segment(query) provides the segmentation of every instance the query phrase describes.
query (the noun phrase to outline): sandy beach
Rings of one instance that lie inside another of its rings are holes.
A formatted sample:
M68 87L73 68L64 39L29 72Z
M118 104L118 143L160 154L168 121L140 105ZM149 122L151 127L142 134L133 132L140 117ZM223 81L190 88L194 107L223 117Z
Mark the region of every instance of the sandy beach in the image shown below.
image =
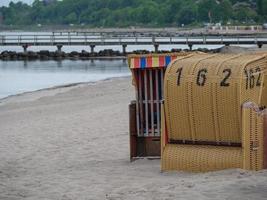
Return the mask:
M0 101L0 200L18 200L22 199L33 200L115 200L119 199L142 200L181 199L194 200L199 199L259 200L267 199L267 171L254 172L237 169L215 172L197 174L182 172L161 173L160 168L160 160L138 160L131 163L129 159L128 112L128 104L134 97L134 89L131 85L130 77L107 80L96 83L82 84L66 88L57 88L39 91L11 97Z

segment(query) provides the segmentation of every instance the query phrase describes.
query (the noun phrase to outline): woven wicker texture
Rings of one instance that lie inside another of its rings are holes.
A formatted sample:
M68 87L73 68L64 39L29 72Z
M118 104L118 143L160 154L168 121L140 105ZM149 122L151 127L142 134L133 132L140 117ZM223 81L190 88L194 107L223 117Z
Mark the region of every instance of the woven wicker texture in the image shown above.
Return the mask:
M267 66L265 57L260 55L195 55L189 58L179 59L167 68L165 79L164 90L167 129L169 139L178 140L203 141L213 141L218 143L222 142L235 143L241 143L241 105L247 101L251 101L260 104L261 99L262 81Z
M263 154L264 150L263 147L264 143L263 136L264 138L263 131L263 120L264 116L260 112L256 112L256 106L251 105L253 106L245 107L243 109L243 128L242 126L243 138L242 142L243 148L243 168L249 170L259 170L263 169L263 161L264 157Z
M197 172L204 172L209 171L220 170L230 168L242 168L242 149L238 147L222 147L218 146L198 145L182 145L168 144L164 149L162 160L162 169L163 171L167 170L171 171L176 170L188 171Z
M267 84L263 84L262 89L261 96L261 100L260 100L262 105L267 105ZM267 74L266 72L263 76L263 79L265 83L267 80Z
M264 143L263 116L256 105L263 106L267 106L267 90L267 86L263 83L266 78L267 61L264 55L224 55L195 55L189 58L182 58L173 62L166 70L164 89L164 97L165 99L162 113L165 124L162 123L163 130L162 141L162 170L183 170L196 172L200 172L218 170L230 168L242 168L252 170L259 170L263 168L264 151L263 150ZM247 105L247 101L254 102L253 106ZM203 145L207 143L211 143L214 145Z

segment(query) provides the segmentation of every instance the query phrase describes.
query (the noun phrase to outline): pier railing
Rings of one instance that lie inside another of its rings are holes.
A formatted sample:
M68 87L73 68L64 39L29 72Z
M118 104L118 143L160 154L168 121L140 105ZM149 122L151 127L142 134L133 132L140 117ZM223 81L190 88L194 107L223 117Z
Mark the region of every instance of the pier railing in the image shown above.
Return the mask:
M127 34L125 35L119 34L93 33L95 34L83 33L75 33L70 32L66 33L58 32L59 33L43 34L0 34L0 46L22 46L26 47L31 46L56 46L60 47L67 45L87 46L91 46L91 51L96 46L101 45L101 46L105 45L109 46L118 45L123 45L125 49L127 45L154 45L156 51L159 45L188 45L191 49L193 45L257 45L260 47L265 44L267 44L267 35L199 35L186 35L178 36L180 35L168 36L159 36L151 34L150 36L139 34Z

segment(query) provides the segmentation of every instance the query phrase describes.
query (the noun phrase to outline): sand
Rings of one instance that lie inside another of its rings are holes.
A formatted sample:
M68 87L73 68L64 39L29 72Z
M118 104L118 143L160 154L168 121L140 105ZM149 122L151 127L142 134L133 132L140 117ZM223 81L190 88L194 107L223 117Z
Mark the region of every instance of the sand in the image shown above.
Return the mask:
M128 104L134 97L134 93L130 78L120 78L100 82L93 84L83 84L66 88L57 88L19 95L1 101L0 108L0 200L18 200L22 199L37 200L69 200L128 199L132 200L159 199L186 199L190 200L213 199L251 199L255 200L267 198L267 171L251 172L238 169L207 173L196 174L183 172L161 173L160 168L160 160L138 160L131 163L129 159L128 118Z

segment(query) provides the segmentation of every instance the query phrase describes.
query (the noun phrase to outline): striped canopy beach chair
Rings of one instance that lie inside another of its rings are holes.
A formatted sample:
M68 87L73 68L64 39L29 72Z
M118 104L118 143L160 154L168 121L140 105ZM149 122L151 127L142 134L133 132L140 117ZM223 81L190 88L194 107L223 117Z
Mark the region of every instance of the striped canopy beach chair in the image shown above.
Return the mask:
M128 55L128 61L129 67L132 73L133 83L135 89L136 99L130 103L130 155L131 159L139 157L160 157L160 142L161 128L160 124L161 118L161 109L160 105L163 98L163 86L165 71L168 65L174 60L181 57L188 56L188 53L181 53L158 54L136 55Z

